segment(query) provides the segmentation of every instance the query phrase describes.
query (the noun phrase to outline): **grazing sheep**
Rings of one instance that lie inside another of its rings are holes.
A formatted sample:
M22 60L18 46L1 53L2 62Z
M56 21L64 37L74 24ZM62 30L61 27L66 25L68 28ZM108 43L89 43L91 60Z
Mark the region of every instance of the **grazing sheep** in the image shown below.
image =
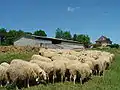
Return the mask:
M29 62L38 64L40 68L41 68L47 73L47 77L48 81L48 83L51 76L52 76L52 77L54 81L54 77L53 74L54 68L53 64L49 62L50 63L46 62L45 62L37 60L32 60Z
M31 58L31 60L39 60L47 62L51 62L52 60L48 58L38 55L33 55Z
M71 79L69 80L72 81L72 77L73 79L74 85L77 77L78 76L80 76L78 72L78 66L81 64L77 63L75 64L68 64L66 68L66 71L68 75L67 74L67 78Z
M10 66L8 63L4 62L0 64L0 65L4 67L9 68Z
M2 84L4 85L9 84L7 77L6 70L7 72L7 70L10 66L8 63L4 62L0 64L0 66L2 66L4 70L3 75L5 76L4 79L3 81L2 79Z
M57 53L55 51L48 49L41 48L39 52L39 55L49 58L51 58L53 56L57 55Z
M82 64L78 66L78 70L81 76L80 79L81 85L83 82L82 81L91 77L92 71L90 68L90 66L86 63L82 63Z
M68 58L58 54L59 55L56 55L50 58L54 61L55 60L63 60L68 61L69 59Z
M76 56L67 54L62 54L62 56L68 58L70 60L78 60L78 58Z
M24 83L26 79L27 81L27 87L29 87L29 82L30 80L34 80L34 79L38 80L38 78L41 78L42 74L45 80L45 74L43 70L36 64L33 64L29 62L18 59L16 61L15 59L13 60L12 61L10 65L10 69L9 67L7 71L7 76L10 82L17 84L18 81L22 81L23 79ZM25 84L24 86L26 86Z
M61 77L61 82L63 82L63 78L65 77L66 65L65 66L66 62L62 60L56 60L58 61L54 61L52 62L54 66L54 74L53 72L54 76L54 77L58 77L57 74L59 73Z
M0 66L0 86L2 87L3 86L3 82L7 82L8 80L6 72L7 68L1 65Z

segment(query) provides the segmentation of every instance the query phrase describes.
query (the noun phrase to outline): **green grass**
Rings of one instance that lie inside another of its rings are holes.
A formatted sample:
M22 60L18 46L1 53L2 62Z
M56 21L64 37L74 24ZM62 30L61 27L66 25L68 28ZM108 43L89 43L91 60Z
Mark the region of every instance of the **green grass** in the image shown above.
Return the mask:
M62 83L55 83L54 85L52 84L48 84L47 86L43 85L34 86L29 88L25 88L22 90L120 90L120 53L119 55L120 50L114 49L111 50L111 49L108 51L115 53L116 55L115 60L112 64L112 65L109 70L105 71L104 76L100 77L101 76L93 76L92 79L85 83L86 84L80 85L80 83L77 83L76 85L72 85L74 84L70 82ZM8 61L14 58L20 58L24 59L29 60L29 58L30 58L32 54L31 53L23 54L9 53L11 54L3 54L3 57L0 53L0 63L2 59L3 60ZM7 90L4 88L0 88L0 90Z
M0 53L0 63L4 62L8 62L8 64L11 60L16 59L30 60L31 56L35 53L33 52L25 52L21 53L17 52L12 53L14 52L8 52L6 53Z

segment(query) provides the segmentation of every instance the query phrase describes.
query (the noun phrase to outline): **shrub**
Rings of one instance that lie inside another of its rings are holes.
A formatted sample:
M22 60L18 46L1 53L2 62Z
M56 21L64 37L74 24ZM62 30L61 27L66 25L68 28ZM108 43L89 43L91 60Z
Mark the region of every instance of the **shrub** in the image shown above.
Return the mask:
M118 49L119 48L119 44L113 44L111 45L107 45L111 48L117 48Z

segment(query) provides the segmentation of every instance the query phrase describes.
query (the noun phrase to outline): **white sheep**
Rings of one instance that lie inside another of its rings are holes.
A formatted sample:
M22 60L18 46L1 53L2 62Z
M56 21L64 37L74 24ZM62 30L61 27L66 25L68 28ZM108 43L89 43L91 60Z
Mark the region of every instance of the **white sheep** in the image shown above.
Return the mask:
M51 62L52 60L46 57L44 57L40 55L36 55L34 54L31 58L31 60L39 60L47 62Z
M92 74L92 70L91 70L89 65L86 63L82 63L82 64L78 66L78 71L81 76L80 79L80 83L82 84L84 82L81 82L85 79L86 79L90 78Z
M78 60L78 57L77 57L73 55L66 54L62 54L62 56L68 58L70 60Z
M0 64L1 67L2 65L3 69L4 72L2 72L4 77L4 80L2 82L6 83L4 84L9 84L7 77L6 70L7 72L7 70L10 66L8 63L4 62Z
M10 66L8 63L4 62L0 64L0 65L4 67L9 68Z
M53 74L54 68L53 64L49 62L50 63L46 62L45 62L37 60L32 60L29 62L38 64L40 68L42 68L47 74L47 78L49 82L49 79L52 75L53 81L54 79L53 75L50 74Z
M13 60L12 61L10 65L10 68L8 68L7 73L7 74L9 81L13 81L11 82L16 84L18 80L27 80L27 87L29 87L29 80L34 79L38 80L39 77L40 79L42 75L43 76L45 80L46 78L44 77L46 77L44 72L37 64L33 64L29 62L17 59L16 61L15 59Z
M56 60L52 62L54 66L54 71L53 75L54 73L54 78L58 77L57 74L58 72L61 76L61 82L63 82L63 78L65 78L66 66L66 61L62 60L57 60L56 62Z
M5 67L1 65L0 66L0 85L2 88L2 84L5 80L7 83L8 80L6 72L6 69L7 71L6 67Z

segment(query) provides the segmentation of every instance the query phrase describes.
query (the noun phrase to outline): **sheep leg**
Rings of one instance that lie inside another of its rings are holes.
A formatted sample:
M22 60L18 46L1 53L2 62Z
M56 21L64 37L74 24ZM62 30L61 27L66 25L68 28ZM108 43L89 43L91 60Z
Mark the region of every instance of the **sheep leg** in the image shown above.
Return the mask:
M76 80L76 75L74 75L73 79L74 81L74 85Z
M48 84L49 82L49 75L48 77Z
M54 83L55 75L53 75L53 85Z
M70 75L70 83L72 80L72 75Z
M29 85L29 79L27 79L27 88L31 87Z
M61 82L63 82L63 75L61 75Z
M80 76L80 83L82 86L82 78Z
M2 85L2 81L0 81L0 87L4 87Z
M67 81L67 77L65 77L65 83Z

